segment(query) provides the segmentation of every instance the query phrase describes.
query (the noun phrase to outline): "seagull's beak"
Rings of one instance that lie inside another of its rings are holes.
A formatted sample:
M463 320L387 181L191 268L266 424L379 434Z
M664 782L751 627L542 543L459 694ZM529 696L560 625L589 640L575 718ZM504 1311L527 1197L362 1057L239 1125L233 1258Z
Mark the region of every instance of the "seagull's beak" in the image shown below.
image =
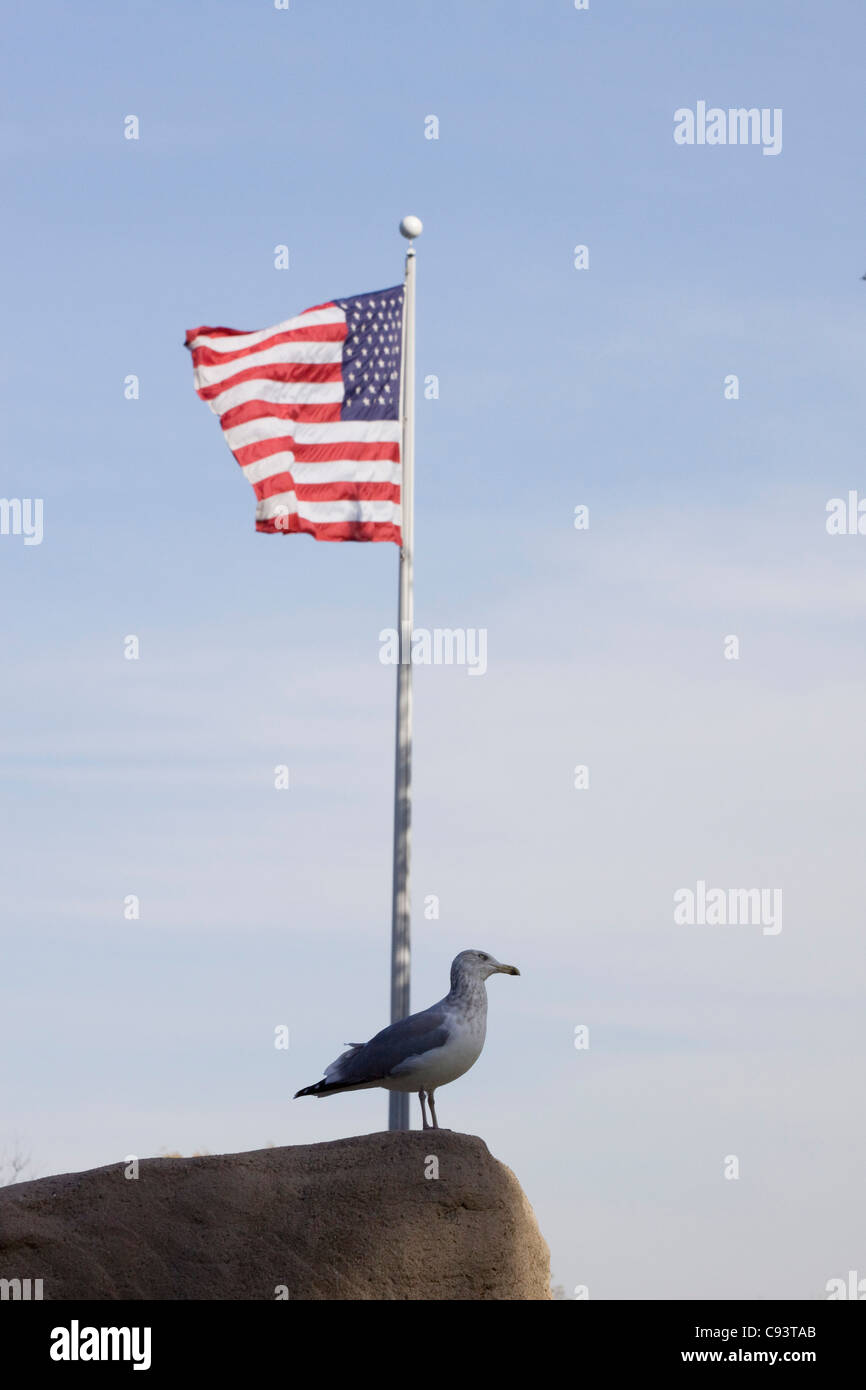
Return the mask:
M520 972L515 966L508 964L498 964L497 969L498 973L504 973L512 975L519 976Z

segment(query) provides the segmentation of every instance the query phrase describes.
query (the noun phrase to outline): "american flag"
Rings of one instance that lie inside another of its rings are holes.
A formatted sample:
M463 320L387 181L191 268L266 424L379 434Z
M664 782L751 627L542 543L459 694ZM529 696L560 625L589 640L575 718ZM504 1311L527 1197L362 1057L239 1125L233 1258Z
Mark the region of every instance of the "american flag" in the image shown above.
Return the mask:
M271 328L250 332L218 327L201 327L187 331L186 344L192 353L197 393L219 417L226 441L257 495L256 529L263 532L306 533L327 541L401 541L400 389L401 385L403 286L319 304Z

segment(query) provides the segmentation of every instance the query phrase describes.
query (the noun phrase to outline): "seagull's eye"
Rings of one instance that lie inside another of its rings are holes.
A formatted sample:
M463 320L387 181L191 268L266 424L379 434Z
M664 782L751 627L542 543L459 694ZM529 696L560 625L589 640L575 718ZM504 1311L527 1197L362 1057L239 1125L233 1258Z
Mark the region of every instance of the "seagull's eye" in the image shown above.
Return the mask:
M479 953L479 959L482 961L489 961L489 956L483 953Z

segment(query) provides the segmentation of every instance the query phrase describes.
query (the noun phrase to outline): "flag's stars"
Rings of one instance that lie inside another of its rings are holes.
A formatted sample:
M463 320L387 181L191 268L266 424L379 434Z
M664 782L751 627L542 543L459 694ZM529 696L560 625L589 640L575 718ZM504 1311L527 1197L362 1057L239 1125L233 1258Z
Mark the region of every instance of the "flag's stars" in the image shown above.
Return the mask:
M338 302L345 313L345 339L342 350L343 374L343 409L345 418L396 419L396 382L399 377L403 297L401 290L387 295L369 295Z

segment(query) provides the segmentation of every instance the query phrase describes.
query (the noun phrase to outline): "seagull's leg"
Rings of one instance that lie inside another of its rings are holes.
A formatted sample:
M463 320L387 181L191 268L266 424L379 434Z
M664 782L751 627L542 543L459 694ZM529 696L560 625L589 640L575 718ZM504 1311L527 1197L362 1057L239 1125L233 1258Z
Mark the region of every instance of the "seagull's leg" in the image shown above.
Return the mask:
M425 1104L425 1092L422 1088L418 1093L422 1114L422 1128L425 1129L430 1128L427 1119ZM431 1109L432 1107L432 1095L431 1097Z
M428 1098L432 1120L432 1128L439 1128L435 1110L434 1095L434 1091L430 1090L428 1093Z

